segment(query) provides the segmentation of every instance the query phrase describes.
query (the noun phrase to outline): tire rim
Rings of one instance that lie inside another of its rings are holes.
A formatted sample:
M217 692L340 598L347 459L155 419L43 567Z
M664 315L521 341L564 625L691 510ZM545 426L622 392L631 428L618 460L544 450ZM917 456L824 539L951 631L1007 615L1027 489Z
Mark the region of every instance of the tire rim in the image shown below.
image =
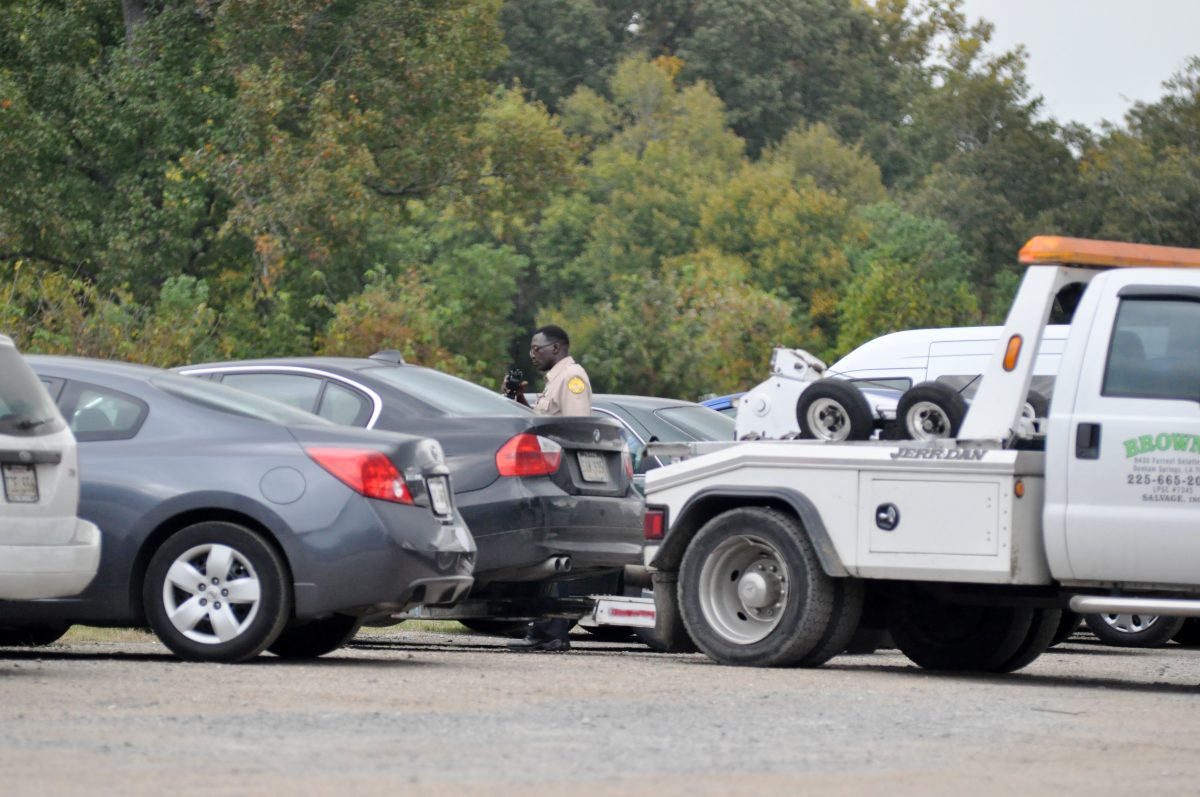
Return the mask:
M212 645L226 643L240 636L256 618L261 600L261 582L250 561L235 549L223 544L206 544L193 547L182 554L172 563L163 582L162 597L168 619L179 632L192 641Z
M832 441L842 441L847 439L851 430L851 424L848 414L843 406L835 400L826 398L818 398L808 408L805 415L807 426L815 438Z
M787 571L776 548L762 539L738 534L722 542L706 560L701 570L699 601L703 616L713 630L724 639L735 644L748 645L764 639L779 625L788 597Z
M929 401L918 401L909 408L904 419L905 428L912 440L929 440L945 438L950 436L951 422L945 411L938 405Z
M1107 625L1115 631L1128 634L1146 631L1157 622L1159 617L1136 614L1101 614L1102 618Z

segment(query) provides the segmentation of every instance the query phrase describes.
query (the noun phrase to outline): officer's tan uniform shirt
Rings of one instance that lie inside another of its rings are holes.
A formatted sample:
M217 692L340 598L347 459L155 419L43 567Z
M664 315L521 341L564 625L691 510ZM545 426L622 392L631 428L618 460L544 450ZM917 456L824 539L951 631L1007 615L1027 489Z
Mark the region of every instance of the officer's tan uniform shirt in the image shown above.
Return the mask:
M585 369L570 356L566 356L557 363L547 372L545 387L534 405L534 410L539 414L553 416L590 416L592 408L591 403L592 392L589 379Z

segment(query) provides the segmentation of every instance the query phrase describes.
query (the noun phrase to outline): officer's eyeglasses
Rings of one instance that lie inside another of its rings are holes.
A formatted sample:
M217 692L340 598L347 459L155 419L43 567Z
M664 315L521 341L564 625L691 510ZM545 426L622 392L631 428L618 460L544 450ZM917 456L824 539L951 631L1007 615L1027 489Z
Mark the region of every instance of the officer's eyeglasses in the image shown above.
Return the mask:
M530 354L535 354L542 349L551 347L558 344L555 342L549 344L535 345L531 345L530 350Z

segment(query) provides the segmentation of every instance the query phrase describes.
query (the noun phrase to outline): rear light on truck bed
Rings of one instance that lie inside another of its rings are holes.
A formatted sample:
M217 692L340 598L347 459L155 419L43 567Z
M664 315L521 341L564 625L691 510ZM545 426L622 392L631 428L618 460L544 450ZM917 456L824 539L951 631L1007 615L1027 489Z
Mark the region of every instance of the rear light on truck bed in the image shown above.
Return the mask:
M658 541L663 539L665 535L666 523L666 510L661 508L647 508L644 517L644 539L648 541Z
M554 441L544 437L524 432L515 436L505 443L494 457L500 476L539 476L552 474L558 470L562 459L562 447Z
M379 451L364 449L310 447L305 449L307 454L319 465L352 489L367 497L398 503L413 504L412 496L402 476L388 457Z

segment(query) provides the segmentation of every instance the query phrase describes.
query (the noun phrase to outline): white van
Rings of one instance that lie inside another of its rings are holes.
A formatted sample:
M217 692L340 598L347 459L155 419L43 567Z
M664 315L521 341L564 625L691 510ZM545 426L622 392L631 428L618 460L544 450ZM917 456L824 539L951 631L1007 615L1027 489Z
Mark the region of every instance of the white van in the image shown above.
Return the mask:
M100 532L95 525L76 516L80 493L76 441L47 391L18 352L12 340L0 334L0 545L0 600L21 600L70 596L81 592L94 578L99 564Z
M906 330L889 334L864 343L829 367L802 350L776 349L772 358L771 377L744 395L739 402L737 439L804 437L832 440L865 439L875 434L921 439L953 435L966 412L966 404L973 396L984 366L999 344L1002 326ZM1047 326L1035 364L1026 412L1029 421L1046 415L1068 328L1064 324Z

